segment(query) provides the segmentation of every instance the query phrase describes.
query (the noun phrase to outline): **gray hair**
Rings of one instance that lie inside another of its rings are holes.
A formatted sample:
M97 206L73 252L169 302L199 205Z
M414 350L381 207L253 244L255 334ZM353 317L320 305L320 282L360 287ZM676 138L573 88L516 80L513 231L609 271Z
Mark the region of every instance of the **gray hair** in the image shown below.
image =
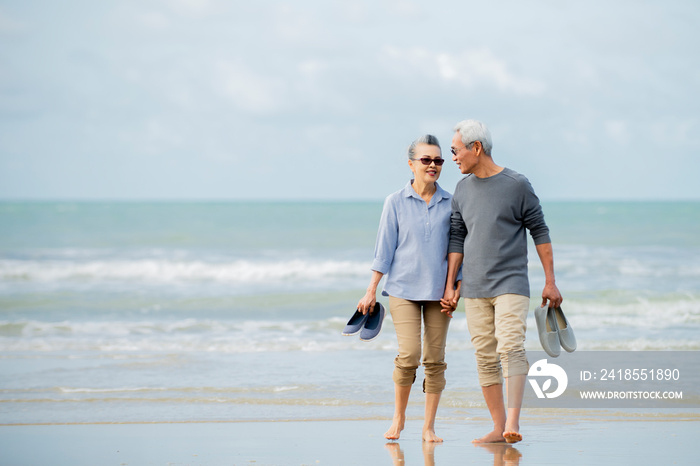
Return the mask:
M463 120L455 125L454 131L460 133L462 143L470 149L474 142L477 141L481 142L483 150L486 155L491 156L491 152L493 145L490 132L484 124L476 120Z
M427 135L422 136L411 143L408 149L408 159L414 159L415 155L415 150L418 144L425 144L429 145L436 146L441 150L438 138L430 134L425 134Z

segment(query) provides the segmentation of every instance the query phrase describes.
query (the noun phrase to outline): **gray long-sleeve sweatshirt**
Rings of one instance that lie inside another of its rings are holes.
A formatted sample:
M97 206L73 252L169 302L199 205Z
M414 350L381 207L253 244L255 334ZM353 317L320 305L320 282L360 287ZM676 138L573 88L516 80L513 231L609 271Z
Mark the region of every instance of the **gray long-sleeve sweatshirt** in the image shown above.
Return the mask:
M489 298L511 293L530 297L528 275L527 241L525 229L529 230L536 245L550 242L549 232L538 198L526 177L505 167L500 173L485 179L469 174L458 183L453 194L449 252L464 253L461 296L471 298Z

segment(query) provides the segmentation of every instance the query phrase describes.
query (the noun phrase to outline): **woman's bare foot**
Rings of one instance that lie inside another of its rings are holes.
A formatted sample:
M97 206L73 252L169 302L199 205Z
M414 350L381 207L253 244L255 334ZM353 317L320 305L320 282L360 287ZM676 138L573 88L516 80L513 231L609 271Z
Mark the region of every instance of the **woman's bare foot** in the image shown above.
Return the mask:
M400 438L400 434L404 428L405 419L397 419L395 418L390 428L384 435L385 438L391 440L397 440Z
M432 442L439 443L443 442L443 439L438 437L432 429L424 429L422 434L424 442Z
M472 443L478 444L483 443L502 443L507 442L503 435L499 430L495 430L478 439L473 440Z

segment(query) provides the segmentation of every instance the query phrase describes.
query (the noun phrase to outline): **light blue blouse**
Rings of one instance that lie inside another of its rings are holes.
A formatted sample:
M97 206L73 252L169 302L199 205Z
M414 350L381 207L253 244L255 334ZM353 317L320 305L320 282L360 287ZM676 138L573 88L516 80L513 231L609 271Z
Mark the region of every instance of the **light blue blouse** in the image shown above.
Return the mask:
M386 275L382 295L417 301L436 301L441 299L444 294L447 269L447 255L449 242L451 207L452 195L436 185L437 189L428 205L414 190L411 181L402 189L388 196L385 201L378 230L372 269Z

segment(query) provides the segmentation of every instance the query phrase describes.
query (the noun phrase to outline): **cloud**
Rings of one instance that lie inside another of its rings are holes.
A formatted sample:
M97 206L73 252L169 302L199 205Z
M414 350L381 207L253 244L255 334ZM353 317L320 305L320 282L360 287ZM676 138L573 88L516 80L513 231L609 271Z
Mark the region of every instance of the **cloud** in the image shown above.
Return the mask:
M697 136L700 130L700 121L696 118L685 119L668 117L650 124L650 139L655 143L663 147L690 147L696 149L700 148L700 138Z
M171 122L165 121L159 118L149 118L145 123L142 135L142 141L144 144L142 147L144 153L151 154L156 154L167 153L177 148L183 144L183 135L172 126Z
M284 4L274 8L269 12L268 25L270 33L287 43L313 43L319 39L324 27L317 21L316 16L300 9L298 6ZM267 17L267 14L263 14L262 17Z
M161 12L155 11L150 12L146 12L138 13L136 17L137 22L144 26L148 29L157 30L163 30L170 26L171 22L167 16Z
M502 93L511 94L537 96L545 93L546 87L544 83L535 79L524 76L520 76L510 70L506 60L496 57L490 49L482 48L471 50L458 54L454 54L447 52L435 52L422 47L410 48L404 48L388 45L381 49L381 61L387 61L389 66L443 81L449 83L454 82L469 90L495 88Z
M421 5L415 2L406 0L398 0L391 3L390 7L392 12L393 13L405 18L417 18L421 16L422 10Z
M214 5L212 1L208 0L169 0L164 3L172 8L179 13L187 15L194 14L205 14L210 13Z
M361 138L362 133L361 129L355 126L340 126L332 124L322 124L305 127L302 132L304 143L315 153L320 154L324 157L341 161L365 159L361 150L343 142L344 141L357 140Z
M620 120L610 120L605 122L605 129L608 136L616 143L620 145L627 145L631 139L630 136L627 122Z
M0 183L0 195L16 196L38 187L36 195L62 195L59 187L44 189L32 179L55 176L56 166L75 167L76 188L94 174L81 162L101 153L100 165L120 168L127 153L148 172L158 172L167 160L170 172L185 180L194 166L216 175L254 154L260 162L249 168L264 177L269 197L287 196L286 180L313 175L320 181L317 187L294 186L296 196L353 198L358 178L365 182L361 196L382 198L388 187L405 183L405 145L420 134L435 133L446 146L453 123L467 117L480 118L492 127L499 157L529 174L541 173L550 196L588 197L645 196L655 172L622 173L619 183L600 184L594 193L588 184L598 175L587 157L593 149L605 152L618 166L635 165L640 158L670 150L688 166L672 181L653 179L668 196L686 193L698 198L698 184L691 180L698 167L700 120L697 113L700 62L692 47L699 35L694 20L700 11L691 1L671 8L642 4L633 11L623 5L599 3L552 8L550 2L511 3L506 10L490 3L440 2L429 5L413 0L338 2L226 2L219 0L164 0L84 3L69 1L61 4L45 1L30 9L21 2L0 2L0 81L0 117L4 123L0 141L0 163L19 156L32 160L31 169L7 168L1 176L16 183ZM222 183L221 196L243 197L254 184ZM472 21L456 35L456 23L448 26L449 18L495 18L499 21ZM210 183L194 180L188 188L193 196L212 192ZM163 180L162 195L183 196L182 185ZM104 196L99 187L106 182L85 183L84 197ZM283 151L269 141L272 127L278 140L295 142ZM459 174L450 170L443 174L446 188L453 185ZM297 162L310 153L319 166ZM591 21L603 21L603 28L590 28ZM648 24L655 24L655 35L648 35Z
M275 113L283 109L286 103L287 86L283 80L256 71L244 63L224 60L220 60L215 67L214 85L220 94L240 109L250 113L261 114L268 114Z
M4 12L0 10L0 34L13 34L24 31L25 26L23 23L12 18Z
M483 48L462 53L458 55L452 55L448 53L441 53L436 57L442 78L447 81L455 81L470 89L495 85L501 92L522 95L531 95L535 96L543 94L545 90L544 83L522 76L518 76L511 72L506 61L497 57L488 48Z

